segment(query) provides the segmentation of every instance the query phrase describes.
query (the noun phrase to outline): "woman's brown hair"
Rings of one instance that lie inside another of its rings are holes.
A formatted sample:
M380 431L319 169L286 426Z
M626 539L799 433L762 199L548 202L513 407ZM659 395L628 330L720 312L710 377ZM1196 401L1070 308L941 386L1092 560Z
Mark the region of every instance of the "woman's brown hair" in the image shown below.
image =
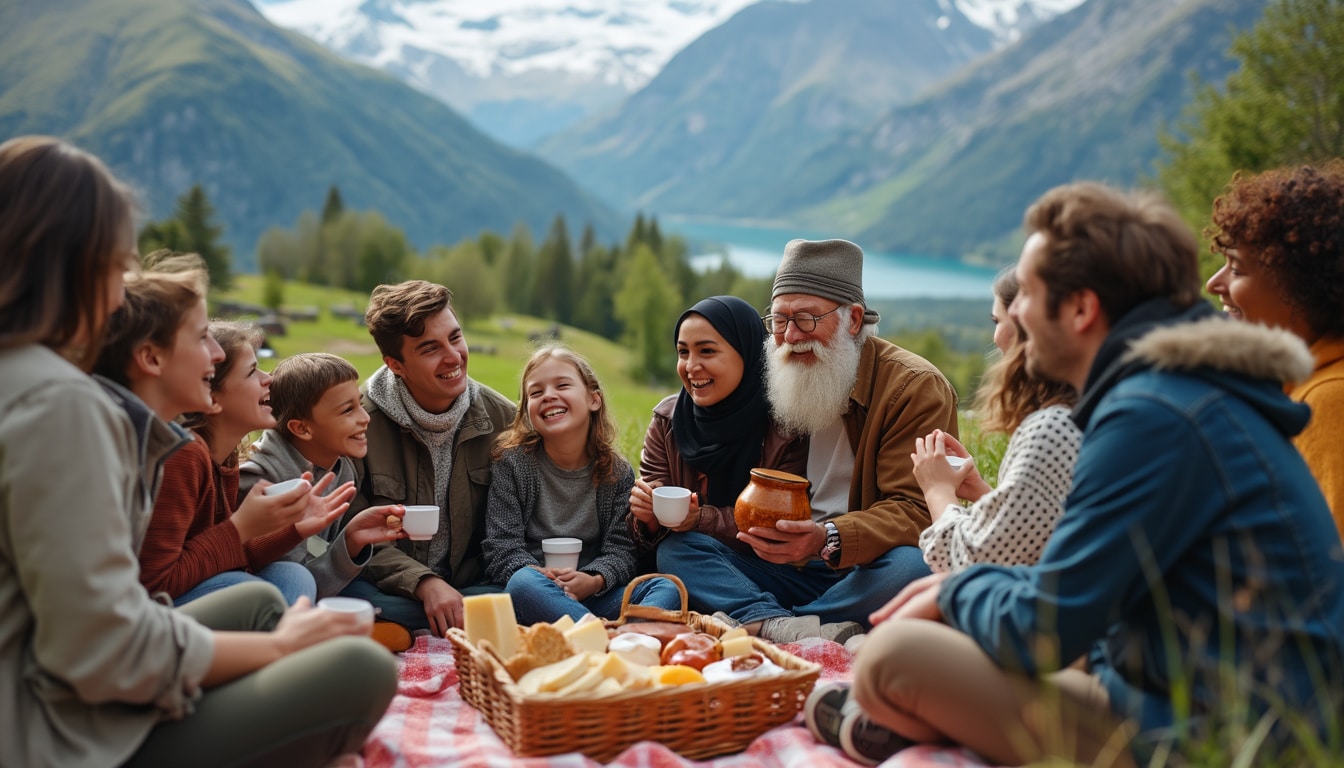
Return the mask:
M1025 349L1022 343L1023 330L1018 326L1015 341L1005 354L986 370L977 389L973 408L983 431L1012 433L1031 413L1052 405L1072 405L1078 396L1070 384L1048 381L1031 376L1027 371ZM1011 305L1018 292L1019 286L1013 270L1009 268L1000 273L993 286L994 295L1007 307ZM1000 322L1015 322L1008 317Z
M135 207L131 191L114 177L99 159L61 140L44 136L24 136L0 143L0 256L5 262L0 272L0 350L36 343L57 350L88 371L98 354L104 320L114 307L107 307L106 282L116 269L131 269L135 265L133 244Z

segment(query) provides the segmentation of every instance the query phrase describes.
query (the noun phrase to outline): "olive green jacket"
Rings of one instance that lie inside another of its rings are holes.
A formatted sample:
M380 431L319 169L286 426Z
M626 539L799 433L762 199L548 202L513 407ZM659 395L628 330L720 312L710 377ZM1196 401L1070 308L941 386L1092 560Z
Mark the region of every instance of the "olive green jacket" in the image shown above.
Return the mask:
M415 589L425 576L437 575L459 590L482 583L484 572L481 544L485 531L485 516L490 478L490 456L496 437L510 426L516 411L514 404L491 388L479 384L478 394L465 413L454 442L453 461L446 502L448 529L441 527L436 536L451 537L447 568L437 574L427 564L431 542L402 540L376 548L362 575L385 593L414 598ZM435 504L443 508L445 500L434 498L435 478L431 453L421 439L410 429L395 422L366 395L361 402L371 418L367 431L368 455L355 463L359 493L346 518L369 506L392 504Z

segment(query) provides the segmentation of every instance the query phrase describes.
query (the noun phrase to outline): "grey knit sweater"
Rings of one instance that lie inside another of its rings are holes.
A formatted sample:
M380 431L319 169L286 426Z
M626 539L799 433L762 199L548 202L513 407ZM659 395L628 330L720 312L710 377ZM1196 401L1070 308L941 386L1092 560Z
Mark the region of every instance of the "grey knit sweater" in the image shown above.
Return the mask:
M492 467L483 550L487 580L502 587L519 568L542 565L535 553L541 552L541 542L528 540L528 522L540 504L541 472L536 455L520 448L507 451ZM600 542L586 541L578 570L602 575L606 583L599 595L614 588L623 590L636 573L636 553L625 524L630 492L634 483L634 472L627 461L617 456L614 481L602 484L595 489L594 508L574 510L574 515L596 515L601 529Z

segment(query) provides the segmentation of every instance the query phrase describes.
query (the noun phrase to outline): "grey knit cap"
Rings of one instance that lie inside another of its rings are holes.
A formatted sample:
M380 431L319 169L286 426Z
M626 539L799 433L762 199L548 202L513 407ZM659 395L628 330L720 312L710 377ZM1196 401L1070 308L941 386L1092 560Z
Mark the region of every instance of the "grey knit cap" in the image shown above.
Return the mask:
M773 283L772 300L783 294L799 293L824 297L845 305L858 304L865 308L863 324L877 324L880 314L866 306L862 285L863 251L858 245L843 239L816 241L794 239L787 244Z

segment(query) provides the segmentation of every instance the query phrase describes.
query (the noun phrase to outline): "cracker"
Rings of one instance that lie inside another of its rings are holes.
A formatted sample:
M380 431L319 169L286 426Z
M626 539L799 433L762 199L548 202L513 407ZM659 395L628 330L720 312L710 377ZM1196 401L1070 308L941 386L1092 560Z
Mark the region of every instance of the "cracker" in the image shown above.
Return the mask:
M545 622L540 622L528 628L524 633L522 639L526 653L534 655L540 659L543 665L553 663L574 655L574 650L562 631Z

